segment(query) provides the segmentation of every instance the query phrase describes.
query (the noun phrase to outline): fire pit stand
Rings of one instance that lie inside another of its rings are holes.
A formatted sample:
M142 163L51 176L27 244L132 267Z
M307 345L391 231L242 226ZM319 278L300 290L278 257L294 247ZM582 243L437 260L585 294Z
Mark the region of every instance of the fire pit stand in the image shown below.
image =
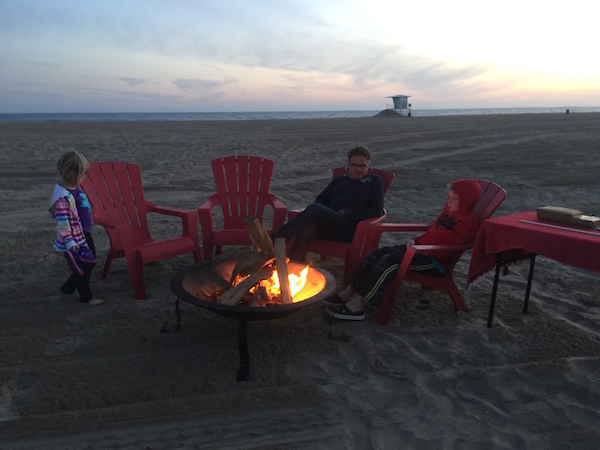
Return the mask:
M179 306L180 300L205 308L215 313L238 321L238 347L240 358L240 366L237 372L236 381L246 381L250 372L249 355L247 341L247 321L276 319L296 312L303 308L316 303L330 295L335 291L336 283L335 278L328 272L322 269L310 268L306 288L310 296L298 302L287 304L275 304L262 307L255 306L229 305L220 304L216 302L217 294L228 288L231 275L237 260L225 259L223 260L213 260L196 264L178 272L171 279L170 288L177 297L175 306L177 319L176 333L180 329L181 317ZM318 289L313 295L308 286L312 282L312 289ZM294 270L294 265L301 265L294 263L289 263L290 270Z

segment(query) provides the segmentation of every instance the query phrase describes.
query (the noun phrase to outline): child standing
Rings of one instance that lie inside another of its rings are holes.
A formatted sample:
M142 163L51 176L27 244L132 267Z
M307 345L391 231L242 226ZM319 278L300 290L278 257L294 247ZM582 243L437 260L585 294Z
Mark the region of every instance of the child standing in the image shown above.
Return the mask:
M78 301L94 306L104 303L104 300L94 299L89 284L92 271L96 264L95 257L96 252L91 232L93 224L91 206L85 193L79 184L90 169L90 164L84 156L76 151L70 151L63 154L57 162L57 167L60 177L60 181L55 187L49 211L56 220L57 226L57 237L54 243L54 248L63 253L73 272L59 290L65 294L72 294L77 290L80 297Z
M386 289L398 270L405 254L406 244L390 247L384 247L371 251L361 262L354 273L349 285L342 291L323 301L327 306L326 310L332 317L349 320L361 320L365 318L363 306L366 301L373 306L378 306L382 299ZM475 180L457 180L450 185L446 206L440 215L424 234L414 238L413 244L421 245L454 244L465 244L474 241L480 223L472 210L480 196L480 184ZM443 253L428 255L415 253L410 264L410 269L431 276L442 276L445 272L447 263L453 260Z

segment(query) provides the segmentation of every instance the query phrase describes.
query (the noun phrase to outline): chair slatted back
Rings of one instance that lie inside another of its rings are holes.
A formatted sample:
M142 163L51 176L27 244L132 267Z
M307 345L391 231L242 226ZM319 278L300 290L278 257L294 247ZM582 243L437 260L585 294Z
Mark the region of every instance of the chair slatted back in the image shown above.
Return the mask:
M210 161L216 185L218 202L223 211L225 228L245 228L244 219L251 216L262 217L269 193L270 183L274 165L274 161L254 156L228 156Z
M502 187L495 183L485 180L478 180L481 187L481 193L477 203L474 208L474 212L481 222L486 219L491 217L498 207L503 202L507 195L506 191Z
M140 167L134 164L123 162L97 162L91 164L89 172L82 182L82 186L90 201L95 221L113 228L119 225L123 224L132 230L133 239L136 244L147 242L151 240L148 228L146 202L144 198Z

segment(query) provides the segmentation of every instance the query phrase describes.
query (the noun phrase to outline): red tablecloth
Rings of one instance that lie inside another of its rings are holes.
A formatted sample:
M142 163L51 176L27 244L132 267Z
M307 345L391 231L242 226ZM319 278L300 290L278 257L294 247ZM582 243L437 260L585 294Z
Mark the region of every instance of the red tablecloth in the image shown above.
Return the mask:
M522 254L535 253L572 266L593 271L600 272L600 231L573 227L567 225L543 222L537 220L535 212L525 212L511 215L488 219L483 222L478 233L475 241L470 264L468 278L469 283L495 267L497 253L518 250L523 250ZM522 221L537 222L535 223L526 223Z

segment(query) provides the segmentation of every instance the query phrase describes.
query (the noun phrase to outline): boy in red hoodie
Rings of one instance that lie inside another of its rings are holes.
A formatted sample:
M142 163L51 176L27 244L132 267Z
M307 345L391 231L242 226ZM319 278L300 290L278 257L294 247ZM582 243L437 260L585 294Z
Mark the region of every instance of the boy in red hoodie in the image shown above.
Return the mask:
M348 286L342 291L323 301L327 305L326 311L335 318L350 320L364 320L364 303L368 302L373 306L379 305L387 287L399 268L406 250L406 244L390 247L384 247L371 251L359 264ZM473 211L481 190L479 183L474 180L458 180L449 185L449 193L446 205L440 215L425 233L414 238L414 243L418 245L451 244L467 244L474 240L479 226L479 222ZM451 260L444 252L438 254L430 255L415 253L411 261L410 270L419 272L432 276L440 276L445 273L447 264Z

